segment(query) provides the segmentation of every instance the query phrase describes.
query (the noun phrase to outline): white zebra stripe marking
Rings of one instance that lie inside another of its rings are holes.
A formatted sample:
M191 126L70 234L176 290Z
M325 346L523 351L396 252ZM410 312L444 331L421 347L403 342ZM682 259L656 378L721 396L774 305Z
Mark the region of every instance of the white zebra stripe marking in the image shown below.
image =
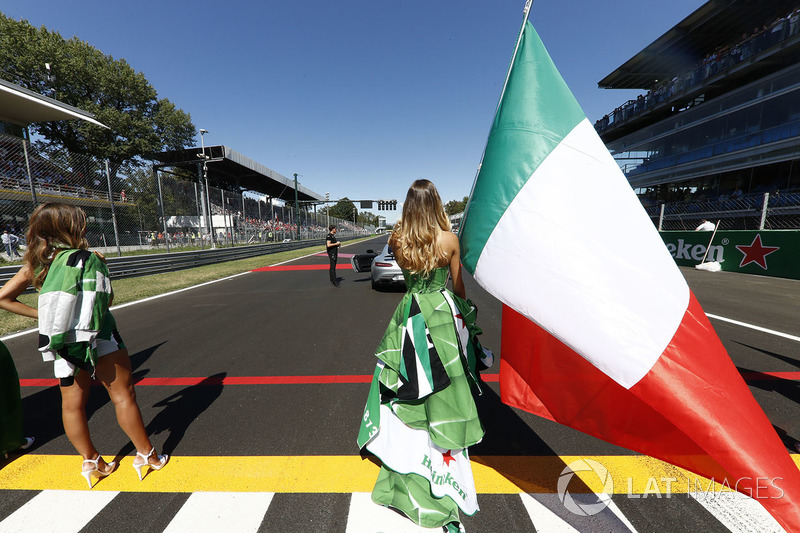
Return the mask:
M733 533L781 533L785 531L778 523L763 507L758 501L738 492L699 492L692 492L688 494L708 511L721 523Z
M62 533L77 533L82 529L110 502L120 493L113 491L100 491L44 490L31 499L0 523L0 533L51 533L55 531Z
M523 504L530 518L536 529L537 533L579 533L576 529L556 515L545 506L529 494L521 492L520 496Z
M352 493L346 529L346 533L429 533L440 530L419 527L403 515L372 502L370 493Z
M249 532L257 532L271 503L274 493L262 492L250 493L204 492L194 492L187 500L164 531L164 533L183 533L189 531L215 533L222 531Z

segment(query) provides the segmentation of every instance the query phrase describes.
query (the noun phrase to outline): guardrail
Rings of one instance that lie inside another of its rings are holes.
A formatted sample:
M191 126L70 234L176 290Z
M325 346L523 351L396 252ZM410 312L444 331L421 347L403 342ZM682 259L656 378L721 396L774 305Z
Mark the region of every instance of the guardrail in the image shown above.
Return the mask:
M108 257L107 262L111 279L118 279L181 270L211 264L316 246L323 252L325 244L325 239L285 242L195 251L166 253L145 255L117 257ZM19 265L0 267L0 285L4 284L20 269ZM357 238L353 237L340 240L345 241Z

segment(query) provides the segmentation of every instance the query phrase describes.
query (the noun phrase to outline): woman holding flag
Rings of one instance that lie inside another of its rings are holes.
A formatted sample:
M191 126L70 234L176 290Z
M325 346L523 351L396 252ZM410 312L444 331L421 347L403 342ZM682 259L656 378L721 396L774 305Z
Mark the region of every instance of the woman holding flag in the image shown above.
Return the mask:
M403 272L408 290L398 306L376 351L377 363L358 439L359 445L381 459L382 467L372 494L372 501L398 510L422 527L443 527L446 532L463 531L459 516L459 508L470 516L479 509L467 449L481 440L484 433L472 393L481 393L477 371L491 365L491 353L482 349L476 338L480 331L475 324L477 310L466 298L461 272L459 243L450 226L435 186L429 180L417 180L410 187L403 208L402 218L396 225L389 243ZM452 292L447 289L448 278L452 278Z

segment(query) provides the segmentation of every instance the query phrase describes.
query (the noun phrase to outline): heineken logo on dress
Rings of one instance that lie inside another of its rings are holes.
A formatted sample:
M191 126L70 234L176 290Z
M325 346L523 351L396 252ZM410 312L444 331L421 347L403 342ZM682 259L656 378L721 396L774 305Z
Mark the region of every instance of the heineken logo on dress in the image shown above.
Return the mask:
M454 490L458 493L462 500L466 500L467 494L462 490L450 471L447 471L446 474L442 474L434 469L431 460L426 454L422 462L422 466L429 469L431 474L430 479L432 484L437 485L442 485L446 484L452 486ZM443 463L447 466L455 460L450 449L447 452L442 455Z

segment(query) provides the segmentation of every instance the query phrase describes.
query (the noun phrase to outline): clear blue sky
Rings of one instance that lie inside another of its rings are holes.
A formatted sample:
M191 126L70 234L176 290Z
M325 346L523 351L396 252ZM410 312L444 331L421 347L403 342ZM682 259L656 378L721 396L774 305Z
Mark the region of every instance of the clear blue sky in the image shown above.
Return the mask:
M58 32L67 39L74 35L115 58L123 58L147 77L158 93L189 113L196 127L207 129L206 145L223 144L286 176L298 173L301 185L321 194L330 192L332 198L403 200L412 180L425 177L436 183L445 202L468 196L520 26L524 0L405 0L391 3L379 0L234 0L226 2L172 0L124 2L87 0L0 0L0 12ZM535 0L530 18L589 119L593 122L639 92L600 90L597 82L705 2L701 0L676 0L656 3L627 0ZM393 221L398 212L380 212Z

